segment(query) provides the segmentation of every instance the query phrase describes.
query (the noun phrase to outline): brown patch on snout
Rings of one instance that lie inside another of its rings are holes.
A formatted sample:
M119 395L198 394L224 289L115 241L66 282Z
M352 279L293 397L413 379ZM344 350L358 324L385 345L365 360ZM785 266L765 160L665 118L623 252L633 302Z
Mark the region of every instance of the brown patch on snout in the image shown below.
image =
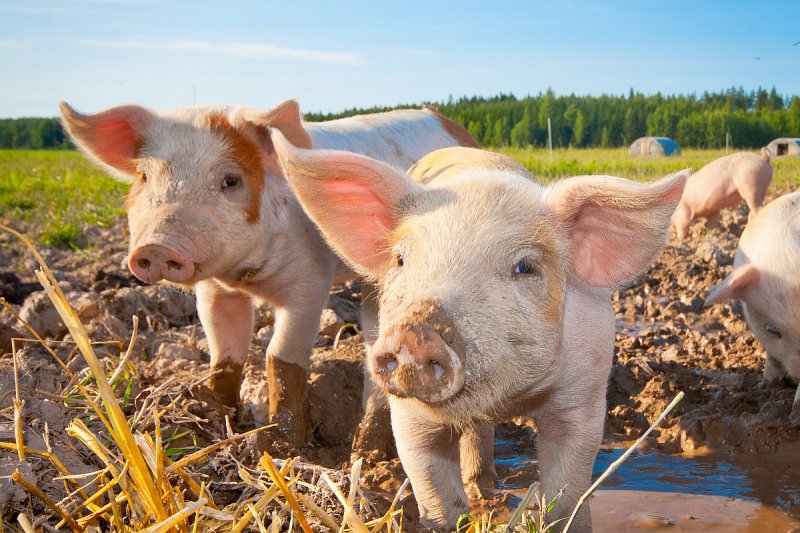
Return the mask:
M244 209L248 223L254 223L260 218L262 192L264 185L265 164L258 143L233 126L225 115L213 114L208 117L208 126L210 131L223 137L228 144L232 159L242 169L250 198L248 204Z
M424 105L423 108L434 115L448 134L462 146L476 148L480 148L480 144L474 139L467 129L457 122L439 113L437 109L431 106Z

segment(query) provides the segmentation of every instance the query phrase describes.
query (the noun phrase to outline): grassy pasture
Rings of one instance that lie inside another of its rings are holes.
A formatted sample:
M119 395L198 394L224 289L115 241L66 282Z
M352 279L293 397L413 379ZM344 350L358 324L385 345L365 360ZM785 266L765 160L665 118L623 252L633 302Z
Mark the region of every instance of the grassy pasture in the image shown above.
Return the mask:
M598 174L613 175L636 180L652 180L687 167L695 171L715 159L726 155L725 150L684 150L681 157L632 157L628 155L627 148L603 149L554 149L552 160L547 149L539 148L504 148L499 151L516 159L538 177L547 180L577 175ZM780 188L800 186L800 156L771 161L774 169L773 185Z
M0 218L14 224L21 221L26 224L26 232L38 241L49 245L67 247L82 247L82 233L88 225L107 226L124 213L124 198L129 186L109 177L80 153L73 151L48 151L0 150ZM502 152L514 158L531 170L534 174L546 180L582 174L610 174L638 180L650 180L687 167L698 169L712 160L725 154L724 150L685 150L683 156L667 158L635 158L628 156L626 149L554 149L552 160L547 149L533 148L504 148ZM800 186L800 158L795 157L774 161L774 185L783 188Z
M73 151L0 150L0 220L7 220L12 226L24 221L28 233L38 241L48 245L66 247L80 247L83 241L81 232L89 225L107 226L124 213L124 197L128 189L128 185L112 179L80 153Z

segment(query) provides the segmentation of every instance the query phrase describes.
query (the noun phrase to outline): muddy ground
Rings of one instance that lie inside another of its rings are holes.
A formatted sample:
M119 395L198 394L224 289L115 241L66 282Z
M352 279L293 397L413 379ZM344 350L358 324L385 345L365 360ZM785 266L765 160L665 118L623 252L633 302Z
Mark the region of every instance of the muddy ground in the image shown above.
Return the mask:
M788 421L795 387L789 383L765 388L762 382L765 351L745 325L739 304L703 307L708 290L730 272L739 235L747 222L745 207L725 212L719 229L708 230L696 222L686 242L671 241L646 275L632 287L614 294L613 302L618 324L614 367L610 377L606 442L612 446L638 438L680 390L687 396L646 445L665 452L723 452L757 462L762 458L787 460L787 468L797 468L795 459L800 448L800 428ZM178 398L161 423L167 428L188 427L193 434L178 436L172 446L205 446L227 435L226 416L238 431L265 423L264 351L272 333L272 314L268 308L259 309L242 392L243 408L237 413L225 408L202 383L208 372L208 345L198 321L193 296L168 287L141 285L125 267L127 224L121 219L113 228L87 228L87 250L40 249L95 341L98 353L107 355L110 370L130 338L134 313L141 319L134 359L139 375L126 395L126 410L131 416L156 394L164 405ZM277 441L265 444L276 457L302 456L305 462L347 471L351 437L360 418L362 381L359 336L346 327L335 349L334 338L343 325L357 322L359 285L334 288L323 320L313 359L310 396L313 443L299 451ZM20 387L26 403L24 413L28 444L37 448L51 447L73 474L97 469L96 460L75 445L63 429L82 409L79 401L63 403L63 395L72 388L66 375L40 346L25 342L20 357ZM0 234L0 295L47 340L70 341L65 328L35 280L33 259L10 235ZM242 496L235 460L255 464L258 444L254 438L230 448L197 471L209 482L223 505ZM10 336L31 337L9 311L1 311L0 322L0 392L0 441L13 441L11 404L14 388ZM405 479L397 459L389 459L367 467L364 483L380 511ZM7 476L17 467L30 478L39 480L56 500L64 496L48 461L34 457L21 464L14 453L0 451L0 476ZM536 448L532 422L518 418L500 425L498 434L524 451ZM0 477L0 507L6 521L30 503L26 494L6 477ZM73 372L85 371L85 363L69 341L51 343ZM404 502L412 526L416 511L411 497ZM147 420L138 420L139 430L149 430ZM506 499L501 495L490 505L499 505Z

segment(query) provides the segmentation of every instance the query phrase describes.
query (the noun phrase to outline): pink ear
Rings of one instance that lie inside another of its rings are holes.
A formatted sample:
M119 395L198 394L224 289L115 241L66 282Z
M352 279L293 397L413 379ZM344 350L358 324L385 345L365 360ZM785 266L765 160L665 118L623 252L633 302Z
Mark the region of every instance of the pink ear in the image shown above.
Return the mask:
M608 176L583 176L562 181L549 188L547 196L547 210L558 220L567 225L573 244L573 270L582 279L592 285L613 288L632 280L650 264L665 243L672 214L680 199L688 170L684 170L650 184L643 184Z
M760 281L760 272L756 267L750 264L746 264L737 267L718 285L712 288L705 301L706 306L723 302L733 299L739 299L743 297L747 291L757 287Z
M76 111L65 102L60 103L63 123L69 134L77 145L101 163L107 166L116 176L129 181L131 176L136 170L132 160L137 157L137 153L143 141L143 132L154 116L146 109L136 106L120 106L92 115L84 115Z
M316 223L331 246L361 273L379 278L384 275L390 264L389 236L398 223L397 205L405 197L420 190L420 186L403 174L373 159L349 152L329 150L306 150L293 147L280 132L273 132L273 141L287 179L309 217Z
M268 127L280 130L291 143L299 148L311 149L312 145L312 140L302 123L302 118L297 100L287 100L266 111L258 111L244 107L234 110L234 119L241 119L254 125L265 133Z

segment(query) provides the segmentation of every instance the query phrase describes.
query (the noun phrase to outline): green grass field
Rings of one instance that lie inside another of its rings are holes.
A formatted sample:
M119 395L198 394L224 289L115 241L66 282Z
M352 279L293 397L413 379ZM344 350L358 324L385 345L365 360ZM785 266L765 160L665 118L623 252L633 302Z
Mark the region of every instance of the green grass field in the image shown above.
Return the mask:
M83 243L82 232L87 225L109 225L124 212L124 198L129 186L109 177L82 154L74 151L56 151L0 150L0 220L5 220L13 226L20 226L19 221L24 222L26 231L39 241L49 245L65 247L80 247Z
M685 168L691 168L696 171L709 162L726 154L725 150L684 150L681 157L630 157L626 148L608 149L555 149L551 160L548 150L540 148L505 148L498 151L513 157L538 177L547 180L577 175L598 174L614 175L630 179L649 181ZM790 187L795 188L800 187L800 157L773 160L774 175L773 186L780 188Z
M67 247L81 247L84 243L82 232L89 225L109 225L124 212L124 198L129 186L109 177L82 154L74 151L28 151L0 150L0 219L11 223L24 221L28 233L38 241L49 245ZM633 158L627 155L627 149L555 149L551 160L548 150L529 148L524 149L506 148L501 151L515 158L539 177L546 180L582 174L610 174L638 180L650 180L687 167L698 169L712 160L726 154L721 150L685 150L683 156L670 158ZM773 186L781 188L800 188L800 157L775 160Z

